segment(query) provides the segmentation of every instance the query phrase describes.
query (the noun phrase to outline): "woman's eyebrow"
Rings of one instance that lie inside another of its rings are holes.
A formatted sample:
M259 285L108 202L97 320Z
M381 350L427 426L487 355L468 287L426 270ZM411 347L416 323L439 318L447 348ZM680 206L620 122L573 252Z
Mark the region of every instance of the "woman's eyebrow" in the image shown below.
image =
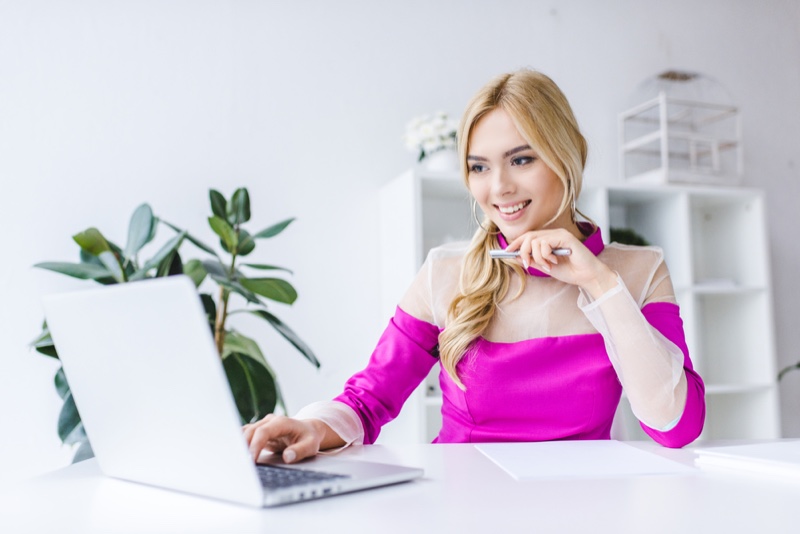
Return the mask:
M515 154L531 148L529 145L522 145L517 147L516 147L507 151L503 154L503 158L507 158ZM476 161L480 161L485 162L489 159L481 156L472 155L468 155L466 160Z
M508 151L504 153L503 157L506 158L519 152L532 148L528 145L522 145Z

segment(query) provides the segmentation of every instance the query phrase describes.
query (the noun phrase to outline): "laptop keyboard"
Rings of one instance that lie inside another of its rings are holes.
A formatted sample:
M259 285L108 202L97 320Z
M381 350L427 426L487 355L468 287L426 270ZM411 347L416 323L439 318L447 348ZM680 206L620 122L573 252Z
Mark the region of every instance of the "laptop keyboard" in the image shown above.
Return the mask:
M317 483L330 480L350 478L349 476L322 472L299 469L293 469L270 465L262 465L258 464L256 467L263 487L270 489L276 489Z

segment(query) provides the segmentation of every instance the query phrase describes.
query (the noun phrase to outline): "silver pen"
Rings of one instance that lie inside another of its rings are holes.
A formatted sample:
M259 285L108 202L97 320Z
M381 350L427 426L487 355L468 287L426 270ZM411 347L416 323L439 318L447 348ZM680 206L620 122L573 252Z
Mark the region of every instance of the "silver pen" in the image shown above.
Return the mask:
M494 249L489 251L490 257L494 259L503 258L514 258L520 255L520 251L508 251L500 249ZM571 249L567 248L557 248L552 250L553 255L558 256L569 256L571 253Z

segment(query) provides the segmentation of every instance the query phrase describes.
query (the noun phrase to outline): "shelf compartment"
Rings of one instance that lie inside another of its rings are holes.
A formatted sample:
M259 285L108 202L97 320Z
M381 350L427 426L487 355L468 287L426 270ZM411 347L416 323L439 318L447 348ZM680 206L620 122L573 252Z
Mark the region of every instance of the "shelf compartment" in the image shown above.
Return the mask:
M610 228L629 228L644 238L652 245L658 246L663 249L674 286L685 286L691 283L692 259L686 252L690 231L689 222L689 206L687 196L680 190L666 192L662 189L637 187L639 188L615 188L609 191L608 202L608 228L602 228L610 238Z
M699 439L703 440L738 439L774 439L780 437L780 424L775 407L778 402L776 387L756 389L746 392L706 395L707 410L705 427Z
M695 259L693 281L696 286L765 287L768 281L767 266L767 243L764 219L763 199L760 194L744 191L732 191L727 194L693 194L691 199L692 252Z
M468 191L461 181L452 176L451 178L421 178L421 216L422 250L418 252L423 261L430 249L449 242L470 240L477 227L472 215ZM478 218L482 216L478 209Z
M770 305L767 291L732 294L695 294L693 333L696 353L691 354L696 368L706 383L724 386L755 386L775 381L776 373L772 359L761 357L762 354L773 354Z

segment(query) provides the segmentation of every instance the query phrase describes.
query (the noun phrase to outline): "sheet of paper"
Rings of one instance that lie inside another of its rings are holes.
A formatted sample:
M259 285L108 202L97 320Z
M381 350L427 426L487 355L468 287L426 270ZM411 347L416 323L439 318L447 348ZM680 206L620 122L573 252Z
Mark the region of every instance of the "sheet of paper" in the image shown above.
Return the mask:
M479 444L475 447L515 479L520 480L550 478L598 478L661 474L685 474L698 472L695 468L673 461L618 441L608 440L587 441L583 440L527 443L495 443Z

